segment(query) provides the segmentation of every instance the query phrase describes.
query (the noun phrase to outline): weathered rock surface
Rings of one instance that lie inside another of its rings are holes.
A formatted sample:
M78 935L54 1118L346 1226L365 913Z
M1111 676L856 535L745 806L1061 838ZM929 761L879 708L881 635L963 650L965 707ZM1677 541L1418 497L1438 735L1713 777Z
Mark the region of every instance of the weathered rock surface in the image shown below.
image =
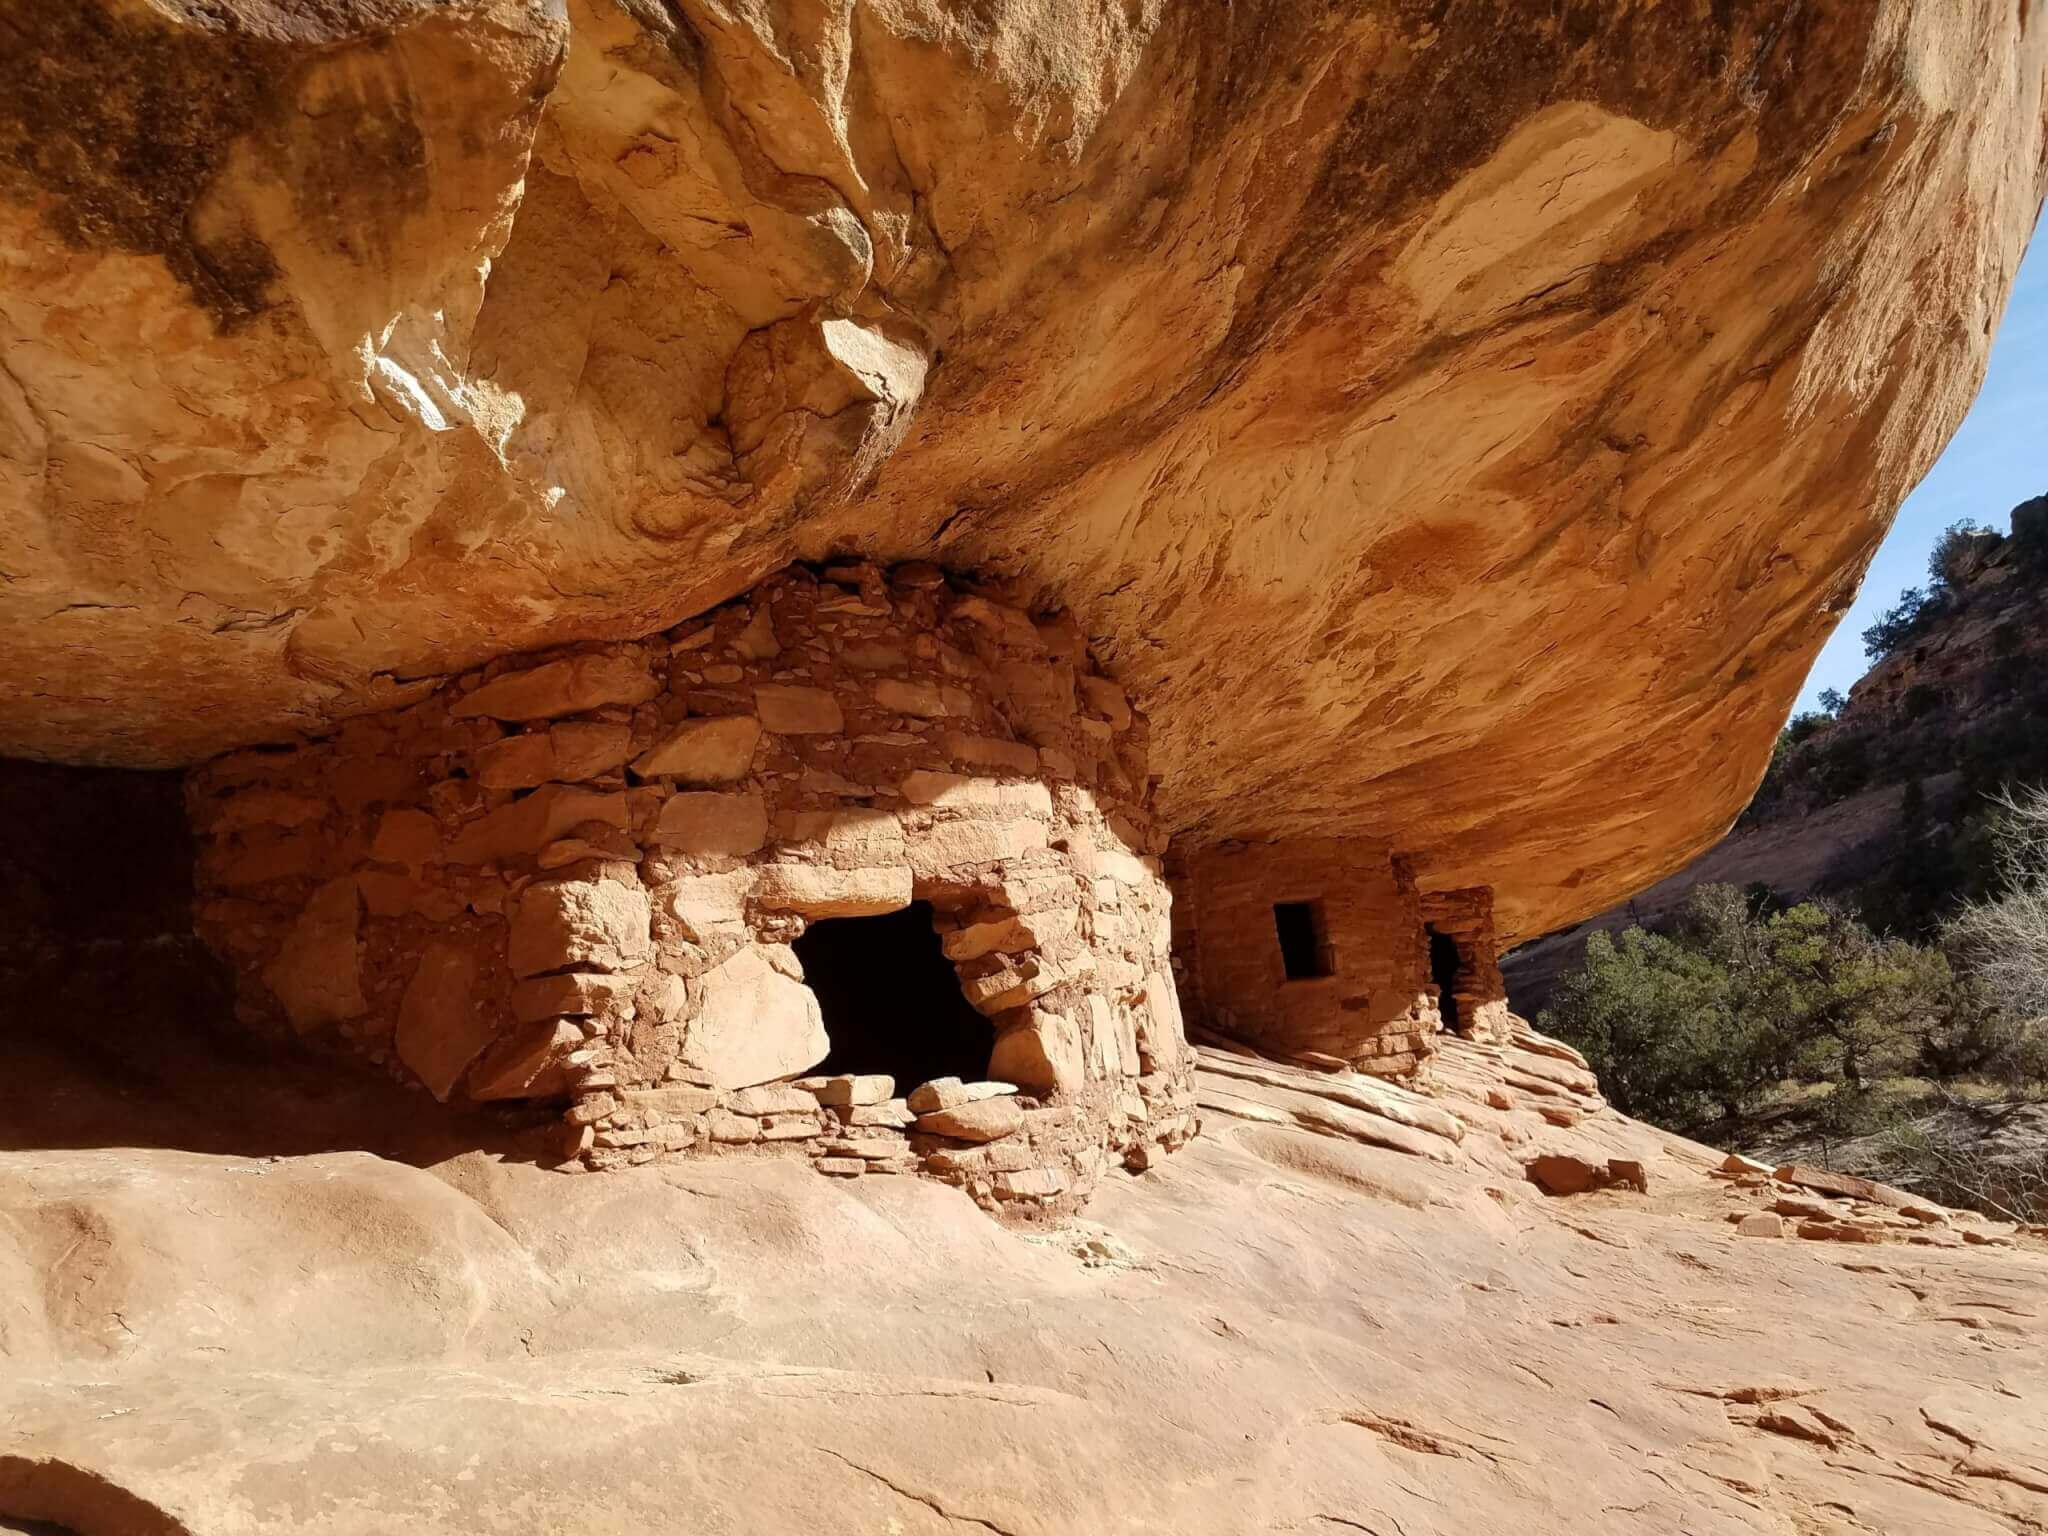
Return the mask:
M1745 799L1789 697L1903 494L1962 414L2041 193L2048 31L2016 4L1441 5L1343 4L968 6L371 0L0 4L0 651L0 751L91 761L177 764L412 697L416 680L569 638L644 634L742 590L789 559L848 549L982 567L1078 614L1124 691L1087 702L1110 725L1126 695L1152 718L1164 813L1180 831L1394 836L1428 888L1492 885L1506 939L1597 909L1710 842Z
M1233 1095L1194 1143L1147 1174L1106 1180L1083 1222L1055 1231L997 1225L954 1189L883 1173L850 1136L822 1180L795 1162L673 1164L568 1180L525 1164L517 1140L490 1147L383 1083L141 1045L118 1078L84 1069L51 1038L21 1031L0 1041L0 1518L154 1536L441 1531L805 1530L915 1533L1497 1531L1728 1536L1844 1530L2006 1536L2048 1523L2048 1243L1979 1226L1976 1246L1851 1204L1804 1242L1708 1150L1625 1120L1581 1093L1574 1127L1549 1127L1504 1075L1543 1058L1526 1035L1503 1051L1447 1041L1436 1100L1385 1084L1203 1053L1201 1088ZM1541 1195L1523 1169L1547 1155L1646 1166L1650 1190ZM1407 1130L1452 1154L1444 1162L1312 1126L1310 1102ZM1000 1188L1030 1193L1047 1170L999 1171Z

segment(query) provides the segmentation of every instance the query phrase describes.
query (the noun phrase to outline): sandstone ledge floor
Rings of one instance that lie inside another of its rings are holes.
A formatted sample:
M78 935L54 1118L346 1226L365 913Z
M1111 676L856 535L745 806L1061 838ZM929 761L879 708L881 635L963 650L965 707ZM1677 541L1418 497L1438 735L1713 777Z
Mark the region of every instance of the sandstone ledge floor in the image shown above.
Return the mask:
M910 1177L822 1180L799 1161L721 1161L568 1178L461 1135L388 1124L360 1150L327 1146L358 1104L249 1093L256 1081L119 1080L24 1046L0 1057L0 1524L100 1533L993 1533L1112 1532L1629 1533L2048 1532L2048 1245L1956 1222L1937 1246L1747 1238L1729 1217L1768 1207L1771 1189L1716 1176L1721 1154L1624 1119L1589 1095L1568 1063L1529 1040L1505 1053L1455 1046L1430 1098L1204 1050L1202 1136L1151 1172L1110 1178L1079 1222L1049 1230L1000 1227L953 1190ZM1537 1153L1641 1162L1650 1186L1547 1197L1523 1170Z

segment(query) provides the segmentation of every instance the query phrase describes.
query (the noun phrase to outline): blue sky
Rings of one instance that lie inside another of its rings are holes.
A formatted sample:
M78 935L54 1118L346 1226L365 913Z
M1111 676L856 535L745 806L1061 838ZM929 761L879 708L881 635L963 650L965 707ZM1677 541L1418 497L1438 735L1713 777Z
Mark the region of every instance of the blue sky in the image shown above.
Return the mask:
M1925 585L1927 558L1943 529L1969 517L2005 532L2009 510L2017 503L2048 492L2048 237L2046 222L2025 257L1993 346L1984 387L1954 438L1928 475L1907 497L1851 609L1818 658L1799 700L1799 710L1813 708L1820 690L1832 687L1845 693L1866 668L1860 635L1908 586Z

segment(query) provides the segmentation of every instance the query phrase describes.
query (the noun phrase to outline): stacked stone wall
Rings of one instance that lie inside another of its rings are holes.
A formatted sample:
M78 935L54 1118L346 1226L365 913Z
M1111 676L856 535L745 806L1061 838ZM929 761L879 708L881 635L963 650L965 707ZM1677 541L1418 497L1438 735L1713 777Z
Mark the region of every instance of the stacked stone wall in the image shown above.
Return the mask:
M1415 881L1385 843L1362 839L1303 839L1268 843L1229 842L1175 854L1176 940L1183 982L1196 1017L1210 1027L1282 1055L1339 1058L1360 1071L1396 1078L1412 1076L1433 1052L1438 1023ZM1312 908L1327 974L1290 979L1276 925L1276 904L1304 904Z
M828 1174L918 1169L1025 1208L1070 1204L1112 1158L1139 1166L1192 1132L1190 1074L1170 965L1169 904L1149 802L1144 721L1092 663L1071 621L1030 616L927 567L860 568L787 572L720 610L653 639L505 659L318 742L232 754L190 775L187 805L201 841L199 930L235 967L245 1019L344 1045L443 1100L539 1100L561 1109L564 1160L594 1169L670 1155L768 1148L808 1152ZM926 900L966 997L997 1030L986 1082L897 1085L873 1074L809 1075L830 1044L792 944L812 921L893 911Z
M1493 920L1493 897L1489 887L1476 887L1457 890L1423 893L1419 901L1424 924L1454 940L1458 950L1459 966L1455 995L1460 1035L1466 1039L1504 1045L1512 1036L1513 1020L1499 963L1499 946Z

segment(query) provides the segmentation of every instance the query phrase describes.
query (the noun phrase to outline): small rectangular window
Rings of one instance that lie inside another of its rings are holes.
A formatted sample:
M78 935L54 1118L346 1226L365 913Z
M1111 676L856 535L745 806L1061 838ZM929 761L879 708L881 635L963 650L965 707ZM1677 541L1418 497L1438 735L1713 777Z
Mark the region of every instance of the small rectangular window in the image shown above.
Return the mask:
M1273 910L1286 979L1297 980L1325 977L1335 973L1325 929L1321 901L1275 903Z

